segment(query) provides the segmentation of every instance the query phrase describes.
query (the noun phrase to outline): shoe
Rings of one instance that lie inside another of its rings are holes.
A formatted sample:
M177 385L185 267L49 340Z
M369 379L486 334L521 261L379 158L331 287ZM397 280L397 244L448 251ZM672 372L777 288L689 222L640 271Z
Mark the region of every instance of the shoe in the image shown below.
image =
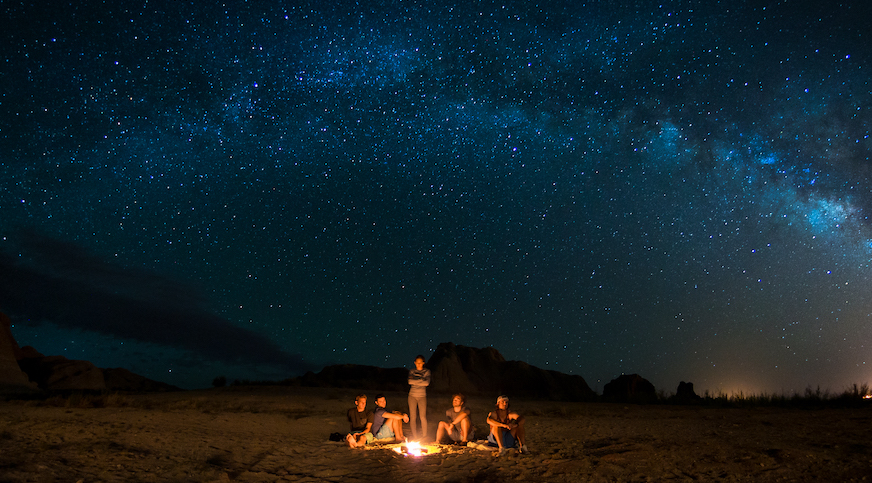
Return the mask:
M525 444L520 446L519 451L520 454L526 454L529 452L526 445Z

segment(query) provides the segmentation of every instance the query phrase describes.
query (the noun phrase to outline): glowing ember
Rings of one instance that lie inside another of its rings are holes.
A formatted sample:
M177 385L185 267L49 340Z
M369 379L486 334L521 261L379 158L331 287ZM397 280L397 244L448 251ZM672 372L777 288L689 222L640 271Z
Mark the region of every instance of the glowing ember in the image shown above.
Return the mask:
M428 454L429 452L428 448L423 447L417 442L408 442L397 447L392 449L396 452L408 456L422 456Z

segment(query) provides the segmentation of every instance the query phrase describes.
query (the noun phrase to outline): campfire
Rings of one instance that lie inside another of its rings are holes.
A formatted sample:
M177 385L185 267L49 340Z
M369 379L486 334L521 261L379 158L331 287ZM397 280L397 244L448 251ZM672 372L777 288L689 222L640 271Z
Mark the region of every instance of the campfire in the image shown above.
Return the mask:
M432 448L428 446L422 446L419 442L406 442L394 447L393 451L404 456L419 457L439 452L438 447Z

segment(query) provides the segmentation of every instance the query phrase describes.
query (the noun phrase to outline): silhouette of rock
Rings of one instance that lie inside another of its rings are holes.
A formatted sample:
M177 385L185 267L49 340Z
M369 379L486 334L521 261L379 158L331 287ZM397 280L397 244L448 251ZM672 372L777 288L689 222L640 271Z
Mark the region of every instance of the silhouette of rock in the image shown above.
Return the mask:
M299 384L303 386L318 387L329 387L356 388L371 391L401 391L408 390L407 378L408 370L401 368L382 368L365 365L344 364L328 366L316 374L310 371L301 377L288 381L292 384Z
M181 389L175 386L165 383L149 379L122 368L110 368L102 370L107 389L111 391L140 392L161 392L180 391Z
M42 389L52 391L76 390L103 391L108 389L101 369L88 361L70 360L62 356L49 356L38 358L24 358L19 361L19 367Z
M678 386L676 394L675 399L678 403L687 404L696 402L701 400L701 397L696 394L693 387L693 383L681 381Z
M37 385L29 380L28 376L21 370L17 361L20 349L11 332L11 321L7 315L0 311L0 394L14 394L34 392L37 390Z
M480 395L493 396L501 394L526 398L581 401L595 399L595 394L581 376L565 374L555 371L541 369L520 361L508 361L493 347L477 348L456 345L450 342L439 344L427 364L432 374L431 384L428 391L449 393L460 392L470 395Z
M496 349L489 347L479 349L446 343L441 343L427 363L432 375L428 392L440 392L444 393L461 392L468 395L495 396L500 394L535 399L570 400L578 401L592 400L597 397L582 377L538 368L521 361L507 361ZM410 389L407 382L408 368L381 368L373 366L345 364L328 366L318 373L309 372L300 377L286 380L282 384L321 387L355 388L371 392L388 391L404 392Z
M19 361L26 358L39 358L46 357L31 346L25 346L19 349L17 357L16 357Z
M603 390L603 398L608 401L617 402L647 403L656 401L656 391L654 385L636 373L629 375L622 375L606 384Z
M118 391L145 392L181 390L174 386L145 378L124 369L101 369L87 361L70 360L61 356L44 356L31 346L19 347L11 332L11 321L7 315L0 311L0 395L12 395L32 393L42 390L57 391L81 390L88 391Z

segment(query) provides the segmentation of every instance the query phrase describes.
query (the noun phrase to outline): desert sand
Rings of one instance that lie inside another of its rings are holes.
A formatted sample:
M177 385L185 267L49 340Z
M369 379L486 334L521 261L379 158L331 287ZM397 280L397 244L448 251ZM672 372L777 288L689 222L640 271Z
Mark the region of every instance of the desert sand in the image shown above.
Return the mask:
M374 445L366 449L353 449L327 439L330 433L348 431L344 413L351 406L356 390L312 388L229 388L147 395L109 395L98 399L70 397L38 401L0 401L0 482L182 482L241 481L349 482L664 481L872 481L872 408L835 409L733 408L552 402L513 400L511 408L527 416L529 454L505 454L469 447L442 446L423 457L406 457L391 450L392 444ZM448 395L429 395L430 439L449 402ZM476 427L486 429L485 418L494 401L472 398L469 402ZM405 393L387 393L389 409L406 410Z

